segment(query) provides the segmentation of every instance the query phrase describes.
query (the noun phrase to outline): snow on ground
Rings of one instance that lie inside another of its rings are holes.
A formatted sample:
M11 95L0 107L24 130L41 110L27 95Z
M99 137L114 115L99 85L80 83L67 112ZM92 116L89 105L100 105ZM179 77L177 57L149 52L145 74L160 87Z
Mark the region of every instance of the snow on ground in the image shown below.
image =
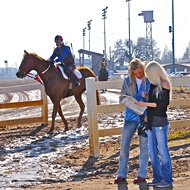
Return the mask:
M0 187L6 189L11 189L44 183L60 182L72 180L72 176L76 176L80 174L81 168L77 166L70 167L67 163L57 163L56 160L72 152L77 149L81 149L81 151L88 147L88 127L83 125L81 128L73 129L65 133L61 131L52 136L47 135L37 136L24 136L13 138L11 142L4 146L0 146ZM41 111L37 108L23 108L21 109L7 109L1 110L0 119L5 119L32 116L36 116ZM99 123L99 127L102 128L119 127L123 125L123 113L110 115L110 114L98 116L100 118ZM66 118L78 116L79 108L73 97L70 97L63 100L61 103ZM32 91L34 92L13 94L9 97L11 102L23 100L31 100L38 99L40 95L38 91ZM119 102L119 91L114 92L109 90L104 93L101 93L103 104L114 104ZM175 118L187 115L183 108L176 111L174 110L169 110L169 118ZM53 105L50 100L48 99L49 117L50 119ZM114 141L116 137L104 137L99 140L103 142L111 140ZM8 98L1 95L0 100L2 102ZM84 94L83 99L86 105L86 94ZM88 171L81 171L89 175Z

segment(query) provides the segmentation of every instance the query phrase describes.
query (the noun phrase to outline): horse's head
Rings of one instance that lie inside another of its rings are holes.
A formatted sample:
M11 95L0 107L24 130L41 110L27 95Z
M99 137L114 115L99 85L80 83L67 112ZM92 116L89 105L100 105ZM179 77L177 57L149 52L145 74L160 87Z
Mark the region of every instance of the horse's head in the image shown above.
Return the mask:
M18 78L22 78L26 77L26 76L31 70L35 70L35 67L33 59L34 55L29 53L25 50L24 49L24 54L23 59L20 65L18 72L17 71L16 75Z

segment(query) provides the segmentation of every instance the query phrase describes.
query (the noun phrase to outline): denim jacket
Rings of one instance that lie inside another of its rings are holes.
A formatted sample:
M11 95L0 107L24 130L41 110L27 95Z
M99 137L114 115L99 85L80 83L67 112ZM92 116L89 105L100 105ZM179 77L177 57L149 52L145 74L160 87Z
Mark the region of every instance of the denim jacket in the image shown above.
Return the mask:
M142 81L139 91L137 86L136 79L134 82L134 95L131 95L130 92L129 88L130 80L129 76L125 77L121 91L121 95L125 95L133 96L136 100L140 101L144 101L144 102L148 100L142 97L142 93L143 91L148 93L150 85L150 83L148 79L146 77L146 81L145 83ZM136 113L130 109L126 107L125 114L125 120L131 121L135 121L140 122L140 116ZM122 96L120 97L120 101L122 100ZM146 114L145 112L144 114Z

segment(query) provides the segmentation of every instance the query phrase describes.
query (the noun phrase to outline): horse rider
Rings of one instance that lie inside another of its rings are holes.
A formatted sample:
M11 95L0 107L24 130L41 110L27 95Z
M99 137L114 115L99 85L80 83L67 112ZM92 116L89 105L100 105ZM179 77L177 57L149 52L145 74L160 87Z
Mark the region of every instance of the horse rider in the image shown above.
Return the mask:
M108 79L108 72L107 68L108 64L106 59L104 58L103 57L99 64L100 68L98 74L98 80L101 81L107 81Z
M62 62L61 63L61 64L63 67L65 72L70 79L74 86L76 87L80 85L80 82L78 78L75 74L74 71L76 67L75 65L74 58L71 51L70 47L64 44L62 36L58 35L56 35L54 40L56 44L57 47L54 49L53 53L49 59L51 67L54 67L54 63ZM58 57L57 58L57 59L54 58Z
M98 72L98 80L101 81L107 81L108 79L108 72L107 68L108 64L106 58L102 58L102 59L99 64L100 68ZM107 89L102 89L102 93L104 93L106 90Z
M106 58L102 58L102 59L99 64L100 68L107 68L108 65L107 62Z

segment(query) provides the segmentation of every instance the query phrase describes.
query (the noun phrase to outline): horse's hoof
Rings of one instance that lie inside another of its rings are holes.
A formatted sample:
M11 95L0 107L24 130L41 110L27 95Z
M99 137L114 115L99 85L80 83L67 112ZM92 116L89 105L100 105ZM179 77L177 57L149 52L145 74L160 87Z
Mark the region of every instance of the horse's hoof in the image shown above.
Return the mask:
M64 132L70 131L69 130L69 128L65 128Z
M49 130L47 134L52 135L53 134L53 130Z

